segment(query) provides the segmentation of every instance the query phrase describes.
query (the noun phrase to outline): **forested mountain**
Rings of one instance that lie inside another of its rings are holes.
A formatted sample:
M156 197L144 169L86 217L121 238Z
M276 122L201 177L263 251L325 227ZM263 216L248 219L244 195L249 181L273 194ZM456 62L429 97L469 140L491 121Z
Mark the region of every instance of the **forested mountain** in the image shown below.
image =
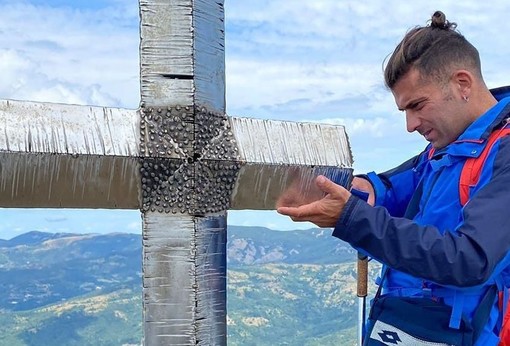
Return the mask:
M0 345L139 345L142 337L141 268L142 248L140 235L121 233L102 235L54 234L33 231L8 240L0 240L0 311ZM355 292L355 253L348 245L332 237L329 230L313 230L280 232L258 227L242 227L230 226L228 232L227 254L228 260L228 345L354 345L357 304Z

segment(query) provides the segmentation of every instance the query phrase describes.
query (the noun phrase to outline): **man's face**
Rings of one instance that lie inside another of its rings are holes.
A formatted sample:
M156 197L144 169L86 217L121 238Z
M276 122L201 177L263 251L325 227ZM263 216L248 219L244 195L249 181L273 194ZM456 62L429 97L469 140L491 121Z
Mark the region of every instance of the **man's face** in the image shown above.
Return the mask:
M398 109L405 112L406 116L407 131L412 132L417 131L437 149L444 147L457 139L470 123L469 117L466 111L467 104L463 99L459 89L453 80L449 81L447 85L440 85L431 78L421 78L419 73L416 69L412 69L395 84L392 90Z

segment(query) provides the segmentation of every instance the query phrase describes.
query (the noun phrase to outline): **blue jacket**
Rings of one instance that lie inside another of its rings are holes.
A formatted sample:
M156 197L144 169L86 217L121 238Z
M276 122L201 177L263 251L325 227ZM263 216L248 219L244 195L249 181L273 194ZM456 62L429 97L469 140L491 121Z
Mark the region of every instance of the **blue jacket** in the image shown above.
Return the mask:
M420 154L392 170L381 174L369 173L366 177L373 185L376 196L376 207L371 207L353 195L348 201L332 234L349 243L358 250L383 263L388 269L383 288L385 294L408 296L422 296L430 294L441 298L453 308L451 324L456 325L461 313L471 318L481 296L486 292L488 286L496 284L510 286L510 136L503 137L495 143L482 170L479 183L471 189L469 202L463 208L459 200L459 177L466 159L480 155L491 132L502 125L510 113L510 97L502 98L509 95L495 95L500 101L468 127L455 142L435 152L432 158L428 158L429 146ZM497 345L500 325L498 321L500 312L495 301L490 318L476 345ZM403 217L412 195L421 180L423 190L419 202L419 208L412 221Z

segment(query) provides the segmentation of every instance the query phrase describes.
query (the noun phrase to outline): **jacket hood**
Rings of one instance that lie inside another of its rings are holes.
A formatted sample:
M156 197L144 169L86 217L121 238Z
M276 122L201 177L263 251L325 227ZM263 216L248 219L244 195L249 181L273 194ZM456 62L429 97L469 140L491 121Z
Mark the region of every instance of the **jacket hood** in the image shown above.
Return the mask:
M499 101L504 98L510 96L510 86L503 86L501 87L490 89L490 91L497 100L498 101Z

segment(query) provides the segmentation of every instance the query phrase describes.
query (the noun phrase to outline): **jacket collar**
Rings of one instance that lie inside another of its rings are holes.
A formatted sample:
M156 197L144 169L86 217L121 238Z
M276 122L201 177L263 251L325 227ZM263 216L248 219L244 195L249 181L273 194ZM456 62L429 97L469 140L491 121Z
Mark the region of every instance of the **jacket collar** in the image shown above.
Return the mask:
M441 154L449 154L455 156L459 156L478 157L482 150L488 137L493 130L502 124L505 119L510 115L510 97L505 97L492 107L485 113L478 118L460 135L458 139L442 149L437 151L434 156Z

